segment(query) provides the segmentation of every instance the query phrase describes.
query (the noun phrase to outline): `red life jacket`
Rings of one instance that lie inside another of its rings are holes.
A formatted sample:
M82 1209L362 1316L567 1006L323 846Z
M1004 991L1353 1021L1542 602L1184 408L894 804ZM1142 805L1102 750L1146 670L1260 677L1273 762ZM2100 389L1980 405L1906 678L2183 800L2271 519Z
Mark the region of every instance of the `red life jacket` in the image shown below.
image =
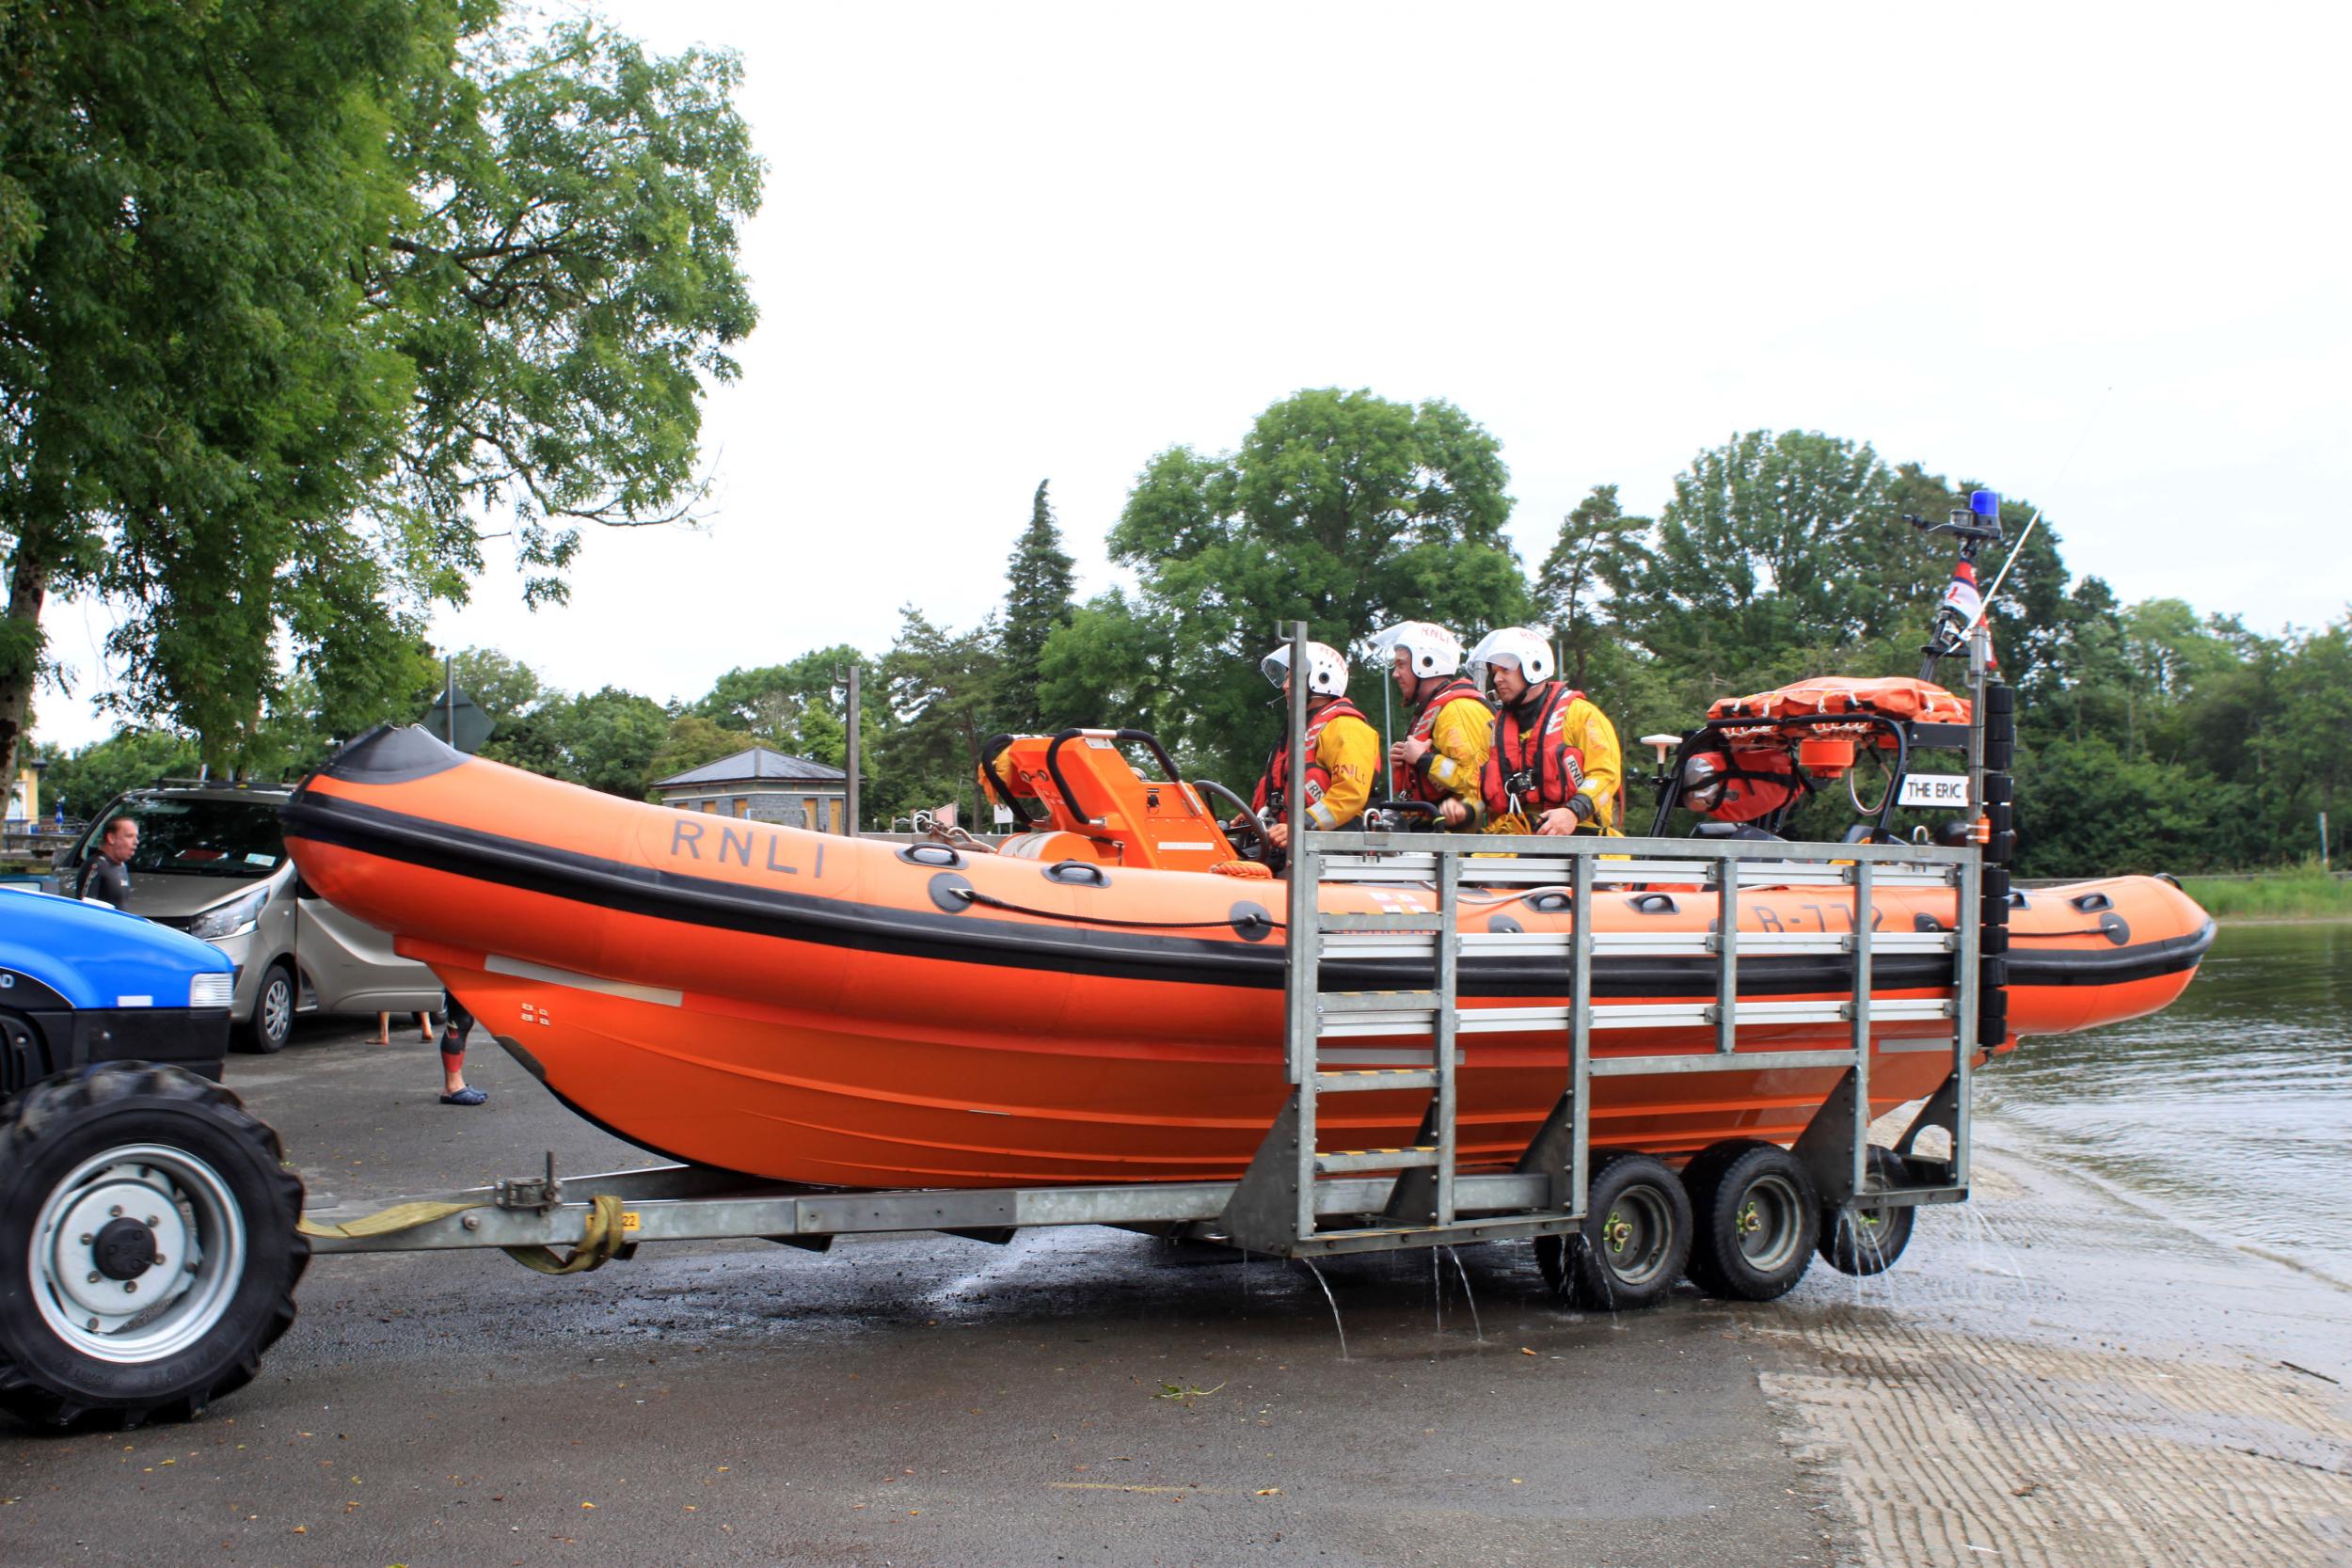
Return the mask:
M1330 721L1341 717L1350 717L1370 723L1363 714L1345 699L1338 697L1310 716L1305 735L1308 806L1320 802L1329 784L1329 772L1314 760L1322 734ZM1279 817L1285 813L1288 778L1288 747L1278 744L1265 766L1252 797L1252 808L1263 811L1270 808Z
M1490 820L1523 813L1533 821L1547 810L1567 804L1584 780L1582 750L1565 742L1564 728L1568 705L1584 695L1555 679L1540 703L1534 722L1522 731L1518 711L1524 703L1504 705L1495 713L1493 747L1482 775L1482 793Z
M1475 685L1458 675L1420 707L1409 733L1412 738L1430 741L1438 714L1450 703L1466 699L1478 703L1482 709L1491 710ZM1424 768L1399 763L1391 766L1392 793L1398 796L1436 804L1452 797L1450 792L1430 784Z

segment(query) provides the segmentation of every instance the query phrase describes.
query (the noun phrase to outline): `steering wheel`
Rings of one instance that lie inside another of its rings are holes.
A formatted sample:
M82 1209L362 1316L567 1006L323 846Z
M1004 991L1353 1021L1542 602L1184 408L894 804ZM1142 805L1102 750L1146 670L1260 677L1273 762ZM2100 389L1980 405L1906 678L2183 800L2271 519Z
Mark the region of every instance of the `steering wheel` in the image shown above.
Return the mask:
M1193 787L1205 796L1213 796L1235 808L1235 818L1220 824L1230 838L1238 833L1242 838L1233 845L1237 853L1246 859L1271 864L1273 847L1264 824L1251 806L1235 793L1219 783L1204 779L1194 781Z

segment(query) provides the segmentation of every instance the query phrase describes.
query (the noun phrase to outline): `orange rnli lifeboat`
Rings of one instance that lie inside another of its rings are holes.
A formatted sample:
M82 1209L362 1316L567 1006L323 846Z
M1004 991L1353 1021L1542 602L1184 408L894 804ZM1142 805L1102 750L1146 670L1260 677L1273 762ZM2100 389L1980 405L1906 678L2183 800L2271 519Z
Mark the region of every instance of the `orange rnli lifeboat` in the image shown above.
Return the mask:
M337 906L395 933L399 951L428 962L499 1041L575 1111L650 1150L705 1165L797 1182L871 1188L1239 1179L1284 1101L1282 884L1152 863L1154 845L1173 842L1193 866L1232 863L1232 849L1192 785L1138 779L1115 745L1070 748L1057 781L1039 742L1003 770L1051 822L1000 854L848 838L629 801L458 754L421 729L384 727L349 745L301 787L284 811L288 845L306 881ZM2026 1036L2076 1028L2160 1009L2185 987L2212 937L2210 921L2167 882L2127 878L2026 895L2010 915L2009 1027ZM1764 1064L1755 1070L1597 1078L1592 1143L1677 1157L1735 1136L1791 1142L1835 1085L1836 1070ZM1595 931L1692 932L1692 957L1596 955L1594 1056L1713 1049L1712 1028L1612 1030L1613 1006L1713 998L1716 962L1702 952L1714 895L1684 889L1594 895ZM1558 1028L1463 1033L1458 1081L1461 1168L1504 1166L1518 1156L1559 1096L1566 1047ZM1872 1098L1882 1111L1933 1091L1950 1068L1948 1022L1894 1016L1873 1024ZM1459 971L1465 1007L1564 1001L1562 960L1469 956ZM1464 888L1460 929L1565 933L1575 917L1564 889ZM1743 932L1851 929L1852 889L1745 890L1737 924ZM1426 1093L1355 1094L1323 1117L1333 1147L1391 1148L1410 1141ZM1851 959L1756 954L1738 965L1741 999L1837 999ZM1884 887L1872 899L1879 930L1950 929L1952 889ZM1949 954L1878 958L1876 997L1948 995ZM1324 911L1398 914L1436 908L1433 888L1324 884ZM1850 1024L1742 1023L1741 1050L1845 1044ZM1411 987L1410 964L1351 959L1365 990ZM1351 1042L1377 1063L1383 1044Z

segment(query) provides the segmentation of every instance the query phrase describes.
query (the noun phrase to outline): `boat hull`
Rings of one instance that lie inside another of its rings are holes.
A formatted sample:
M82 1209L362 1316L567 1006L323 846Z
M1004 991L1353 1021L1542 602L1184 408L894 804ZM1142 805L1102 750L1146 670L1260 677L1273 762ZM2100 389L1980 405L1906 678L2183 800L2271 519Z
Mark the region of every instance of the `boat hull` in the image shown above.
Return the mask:
M886 845L681 813L607 797L453 753L413 729L368 736L307 783L286 812L288 842L306 880L334 903L397 934L400 950L431 964L479 1020L568 1105L623 1136L668 1156L780 1180L853 1187L975 1186L1238 1179L1283 1103L1281 886L1198 873L1113 869L1101 886L1057 882L1037 863L970 855L940 866ZM2097 883L2108 922L2039 894L2014 913L2010 1026L2021 1034L2053 1032L2160 1008L2187 983L2211 928L2193 902L2153 879ZM1763 1053L1756 1069L1602 1078L1595 1084L1594 1143L1677 1157L1735 1135L1790 1142L1836 1085L1839 1069L1771 1066L1770 1053L1846 1045L1847 1024L1743 1026L1740 1048ZM1458 1074L1462 1167L1506 1166L1518 1158L1566 1085L1563 1030L1465 1033ZM1873 1032L1873 1109L1929 1094L1951 1069L1947 1021L1886 1022ZM1713 961L1701 955L1596 964L1595 1006L1712 999ZM1405 1090L1327 1099L1319 1113L1325 1148L1382 1148L1410 1143L1428 1097ZM1555 958L1464 961L1467 1007L1518 1007L1564 1001L1563 964ZM1742 894L1741 931L1851 928L1851 894L1814 888ZM1838 999L1851 958L1742 958L1743 999ZM1574 918L1556 891L1466 889L1461 927L1566 931ZM1713 897L1684 889L1662 915L1613 893L1594 897L1596 930L1705 930ZM1949 986L1949 956L1902 954L1877 960L1879 997L1932 997ZM1600 1028L1595 1056L1712 1052L1712 1030ZM1951 925L1950 889L1885 889L1873 902L1881 930ZM1428 888L1327 887L1325 909L1369 913L1430 908ZM1395 1065L1427 1043L1402 1037L1327 1043L1327 1066ZM1350 988L1409 988L1411 964L1366 963Z

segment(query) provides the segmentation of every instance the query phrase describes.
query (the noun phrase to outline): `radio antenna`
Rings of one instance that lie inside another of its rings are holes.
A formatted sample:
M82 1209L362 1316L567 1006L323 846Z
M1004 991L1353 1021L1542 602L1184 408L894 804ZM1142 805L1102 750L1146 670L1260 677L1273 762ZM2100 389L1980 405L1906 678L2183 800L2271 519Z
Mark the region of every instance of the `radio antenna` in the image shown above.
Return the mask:
M1995 597L2043 515L2045 506L2038 506L1990 587L1984 590L1977 615L1965 630L1970 631L1988 617ZM2095 404L2083 428L2052 481L2053 489L2061 483L2090 434L2112 391L2111 385Z

